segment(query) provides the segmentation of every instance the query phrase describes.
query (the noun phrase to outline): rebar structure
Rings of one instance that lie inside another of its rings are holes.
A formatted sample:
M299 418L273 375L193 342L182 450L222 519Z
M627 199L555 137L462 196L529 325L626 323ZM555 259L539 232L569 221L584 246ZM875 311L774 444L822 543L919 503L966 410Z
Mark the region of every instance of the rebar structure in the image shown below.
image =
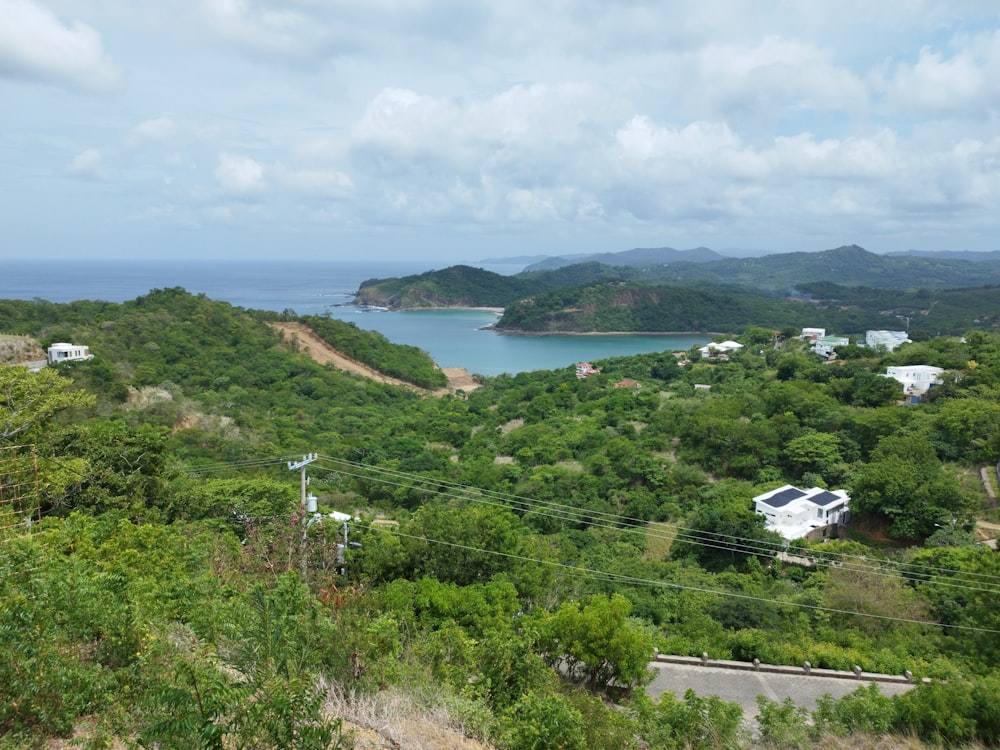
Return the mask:
M36 445L21 445L0 447L0 541L4 541L18 534L26 532L33 522L40 520L40 491Z

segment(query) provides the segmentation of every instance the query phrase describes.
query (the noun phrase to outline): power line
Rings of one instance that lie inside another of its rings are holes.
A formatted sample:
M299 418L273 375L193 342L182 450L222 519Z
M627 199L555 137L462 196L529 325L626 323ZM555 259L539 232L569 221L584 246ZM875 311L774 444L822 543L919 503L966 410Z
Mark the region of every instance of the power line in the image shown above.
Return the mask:
M792 602L732 592L714 590L672 582L649 579L604 571L509 553L415 535L407 534L394 529L380 528L379 530L398 536L424 542L532 563L554 567L599 580L667 588L791 607L833 614L849 615L899 623L939 627L950 629L989 634L1000 634L1000 630L964 625L949 624L917 619L859 612L797 602Z
M782 545L764 543L735 536L671 525L674 533L662 534L648 530L648 521L594 509L583 509L565 504L506 494L444 480L361 463L326 455L319 455L319 464L332 464L335 473L354 478L461 500L510 509L555 520L641 535L645 538L676 539L701 547L745 554L772 556L785 550ZM987 594L1000 594L1000 576L891 560L881 560L875 565L866 556L849 553L809 549L801 552L817 564L872 576L897 577L907 581L919 582L935 574L954 576L957 580L934 579L933 585ZM243 468L282 462L286 458L271 458L221 464L209 467L208 471L222 471L232 467Z
M375 467L321 455L321 460L339 465L338 473L400 487L410 487L402 481L393 481L370 475L374 473L450 489L416 488L429 493L500 507L513 507L529 514L651 537L665 539L673 536L694 545L726 551L772 556L785 550L782 545L771 545L734 536L675 526L676 534L661 534L650 532L646 521L605 512L581 509L549 501L538 501L520 496L508 495L381 467ZM817 563L847 571L884 576L895 574L908 581L921 581L924 576L946 573L959 577L959 581L935 580L935 585L1000 595L1000 576L889 560L880 561L885 565L872 564L865 556L822 550L802 550L804 556L819 558ZM363 470L370 473L360 473L344 470L344 466ZM997 582L997 588L982 586Z

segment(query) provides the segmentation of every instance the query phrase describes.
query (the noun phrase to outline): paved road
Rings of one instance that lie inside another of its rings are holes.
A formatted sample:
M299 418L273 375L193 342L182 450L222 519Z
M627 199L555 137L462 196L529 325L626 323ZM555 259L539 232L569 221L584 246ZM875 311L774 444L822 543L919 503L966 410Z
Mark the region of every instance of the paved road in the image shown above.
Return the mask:
M734 670L711 666L655 662L650 665L657 675L647 688L649 695L657 699L664 691L671 691L680 699L689 688L701 696L717 696L725 700L738 702L743 708L745 719L757 716L756 696L761 694L780 703L789 697L798 705L813 710L819 697L827 693L838 699L869 682L865 681L817 676ZM910 689L914 685L903 683L878 683L881 691L887 695L896 695Z

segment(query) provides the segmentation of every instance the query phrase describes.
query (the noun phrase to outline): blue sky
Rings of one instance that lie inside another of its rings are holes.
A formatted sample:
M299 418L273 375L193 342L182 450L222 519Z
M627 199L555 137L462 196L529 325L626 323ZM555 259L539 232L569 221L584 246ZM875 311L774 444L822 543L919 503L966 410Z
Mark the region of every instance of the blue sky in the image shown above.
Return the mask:
M855 243L877 252L913 249L1000 250L1000 4L992 0L958 2L823 0L748 2L741 0L511 0L483 3L467 0L0 0L0 258L230 258L472 261L494 256L614 251L651 246L817 250Z

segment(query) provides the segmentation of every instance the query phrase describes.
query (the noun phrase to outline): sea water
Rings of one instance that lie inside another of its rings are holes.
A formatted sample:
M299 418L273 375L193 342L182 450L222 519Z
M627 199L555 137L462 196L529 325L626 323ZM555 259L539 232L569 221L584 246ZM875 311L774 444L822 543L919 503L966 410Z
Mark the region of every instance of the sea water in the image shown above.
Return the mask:
M494 375L573 366L577 362L649 352L684 350L710 340L705 334L566 335L526 336L500 334L486 327L497 321L497 313L487 310L366 311L348 304L361 284L366 279L398 277L433 270L432 264L408 262L227 262L111 261L31 262L0 261L0 298L67 302L86 299L125 302L156 289L179 287L245 308L315 315L328 315L354 323L361 329L377 331L393 342L415 346L427 351L440 367L465 367L471 374ZM514 273L521 268L499 264L470 264L500 273Z

